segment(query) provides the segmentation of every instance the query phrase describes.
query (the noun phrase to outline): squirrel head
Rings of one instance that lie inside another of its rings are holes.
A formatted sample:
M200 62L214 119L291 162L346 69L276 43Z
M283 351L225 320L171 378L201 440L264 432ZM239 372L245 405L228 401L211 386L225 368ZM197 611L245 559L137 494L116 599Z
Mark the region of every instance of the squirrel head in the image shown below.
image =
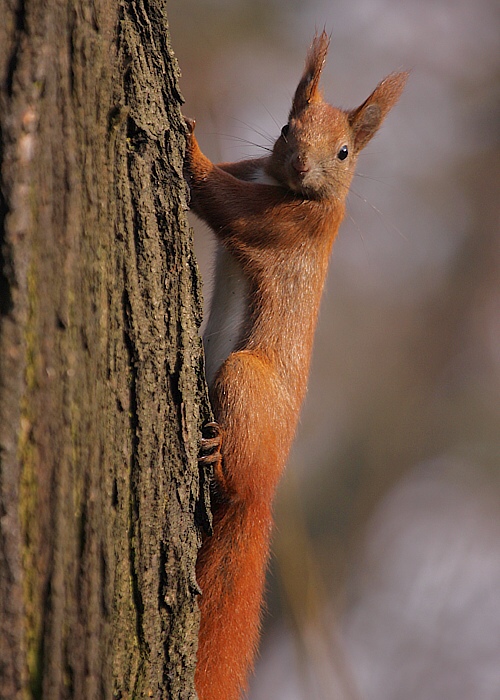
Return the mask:
M374 91L358 108L348 111L333 107L324 101L318 84L329 46L329 38L324 30L320 35L315 37L307 55L305 68L295 93L287 124L282 128L280 136L275 143L267 168L268 173L286 188L307 199L345 199L354 173L354 169L359 152L371 139L379 128L384 118L400 97L408 77L408 72L393 73L380 82Z

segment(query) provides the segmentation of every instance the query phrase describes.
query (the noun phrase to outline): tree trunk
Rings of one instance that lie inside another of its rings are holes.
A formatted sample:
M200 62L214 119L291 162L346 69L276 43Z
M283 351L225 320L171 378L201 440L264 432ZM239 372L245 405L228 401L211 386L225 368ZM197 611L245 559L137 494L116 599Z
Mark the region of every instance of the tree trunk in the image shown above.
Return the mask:
M199 286L189 230L184 215L186 204L182 168L184 136L176 62L169 45L164 1L0 0L0 231L2 251L0 297L0 698L192 698L198 620L194 568L198 544L195 521L206 517L206 482L199 474L196 457L199 426L208 413L197 328L201 316Z

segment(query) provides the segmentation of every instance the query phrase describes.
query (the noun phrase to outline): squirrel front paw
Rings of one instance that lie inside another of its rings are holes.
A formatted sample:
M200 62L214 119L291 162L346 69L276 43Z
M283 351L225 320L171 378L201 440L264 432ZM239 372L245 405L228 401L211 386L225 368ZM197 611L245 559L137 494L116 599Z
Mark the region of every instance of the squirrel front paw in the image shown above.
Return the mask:
M186 129L186 144L184 169L188 182L190 186L204 180L213 167L212 163L202 152L200 148L194 132L196 123L194 119L184 117Z
M188 186L190 195L190 208L195 207L195 185L203 176L203 161L204 157L201 152L196 138L194 133L196 122L193 118L184 117L186 129L186 144L184 164L184 177Z
M194 133L196 122L195 120L187 117L184 117L184 119L187 131L189 135Z
M184 177L188 187L190 200L192 207L193 194L193 190L192 186L193 182L193 175L194 153L196 149L196 140L194 135L194 131L196 123L194 119L184 117L186 129L186 146L184 164Z

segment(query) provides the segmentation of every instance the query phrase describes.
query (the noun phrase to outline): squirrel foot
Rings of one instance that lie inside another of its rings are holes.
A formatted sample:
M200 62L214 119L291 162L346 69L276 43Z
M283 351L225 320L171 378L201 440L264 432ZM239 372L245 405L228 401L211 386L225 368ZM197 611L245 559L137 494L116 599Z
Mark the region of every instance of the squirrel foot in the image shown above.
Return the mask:
M208 422L202 428L202 434L198 459L199 464L205 466L214 466L221 461L220 447L222 442L221 430L219 424L215 422Z
M219 495L225 491L226 485L226 481L223 473L222 462L221 447L223 440L222 430L217 422L208 422L202 428L202 434L198 458L198 462L200 466L213 468L214 481L214 485Z

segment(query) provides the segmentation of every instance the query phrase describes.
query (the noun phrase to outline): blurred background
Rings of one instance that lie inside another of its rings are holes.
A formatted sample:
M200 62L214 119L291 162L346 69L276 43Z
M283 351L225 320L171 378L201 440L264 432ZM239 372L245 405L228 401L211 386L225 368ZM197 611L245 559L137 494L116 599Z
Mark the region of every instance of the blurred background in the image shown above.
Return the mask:
M406 91L380 132L362 154L348 202L348 212L334 249L317 332L309 389L293 453L277 498L276 523L261 654L251 686L250 700L497 700L500 696L500 241L499 173L500 11L495 0L183 0L169 5L170 37L181 67L185 114L196 118L200 146L214 162L260 155L280 133L315 29L331 31L331 46L322 81L325 97L335 106L356 107L388 72L405 68L412 71ZM207 302L210 296L212 235L193 219Z

